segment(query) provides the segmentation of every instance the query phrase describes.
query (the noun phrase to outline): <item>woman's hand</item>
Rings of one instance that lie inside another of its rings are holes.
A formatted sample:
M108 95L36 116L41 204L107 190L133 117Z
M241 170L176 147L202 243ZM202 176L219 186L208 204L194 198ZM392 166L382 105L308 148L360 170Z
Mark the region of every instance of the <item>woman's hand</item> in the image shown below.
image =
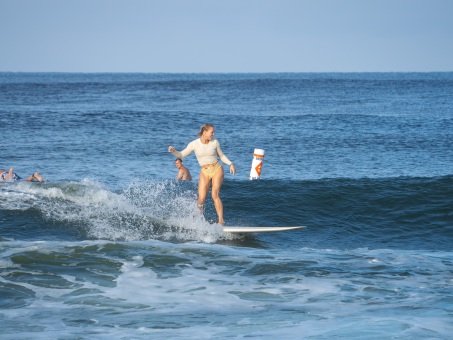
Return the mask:
M168 148L168 152L172 153L176 151L174 147L173 146L169 146Z
M230 166L230 173L233 175L235 175L236 171L235 165L232 163Z

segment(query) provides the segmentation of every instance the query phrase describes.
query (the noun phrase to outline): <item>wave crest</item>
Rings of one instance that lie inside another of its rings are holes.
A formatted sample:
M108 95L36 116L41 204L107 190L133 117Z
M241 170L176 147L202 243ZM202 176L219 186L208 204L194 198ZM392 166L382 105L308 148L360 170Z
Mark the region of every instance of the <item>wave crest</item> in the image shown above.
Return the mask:
M192 183L183 183L172 181L163 181L157 182L134 180L127 187L118 192L111 191L98 182L85 179L79 182L47 183L43 184L19 183L12 183L0 189L0 208L4 210L18 210L37 209L45 219L61 225L75 228L87 238L129 241L152 239L179 241L187 241L191 240L207 242L215 242L221 239L230 239L231 237L224 233L221 226L208 223L198 209L196 203L196 192Z

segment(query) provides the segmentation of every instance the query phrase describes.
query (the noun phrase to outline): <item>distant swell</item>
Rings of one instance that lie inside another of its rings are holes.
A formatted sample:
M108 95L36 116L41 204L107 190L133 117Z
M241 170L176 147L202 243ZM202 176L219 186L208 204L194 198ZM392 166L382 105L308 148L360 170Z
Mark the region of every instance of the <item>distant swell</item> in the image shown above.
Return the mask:
M452 249L453 223L452 201L453 193L453 176L431 178L340 179L328 179L313 181L255 181L225 184L229 188L225 203L226 209L233 209L229 216L239 216L250 223L278 225L308 225L307 234L313 233L312 241L319 245L337 248L354 247L367 247L371 248L394 247L405 249L422 246L428 249ZM324 238L318 239L319 234Z

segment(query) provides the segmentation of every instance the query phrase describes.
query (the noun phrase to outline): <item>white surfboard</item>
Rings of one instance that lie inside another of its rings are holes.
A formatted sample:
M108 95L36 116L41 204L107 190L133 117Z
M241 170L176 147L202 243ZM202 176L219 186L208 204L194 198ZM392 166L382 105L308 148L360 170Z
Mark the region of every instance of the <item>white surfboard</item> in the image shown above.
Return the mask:
M304 226L296 226L274 227L255 227L235 226L231 226L227 227L223 227L223 231L225 232L232 233L245 233L266 232L272 232L287 231L301 229L306 227Z

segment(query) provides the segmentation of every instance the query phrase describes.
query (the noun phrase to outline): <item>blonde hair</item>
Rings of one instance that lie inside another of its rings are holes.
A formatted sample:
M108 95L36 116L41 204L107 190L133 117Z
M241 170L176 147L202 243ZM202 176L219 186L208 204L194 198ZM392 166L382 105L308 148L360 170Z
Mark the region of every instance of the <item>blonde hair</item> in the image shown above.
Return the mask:
M214 128L213 124L207 123L202 126L201 126L200 130L197 134L197 136L202 136L204 131L205 131L209 128Z

